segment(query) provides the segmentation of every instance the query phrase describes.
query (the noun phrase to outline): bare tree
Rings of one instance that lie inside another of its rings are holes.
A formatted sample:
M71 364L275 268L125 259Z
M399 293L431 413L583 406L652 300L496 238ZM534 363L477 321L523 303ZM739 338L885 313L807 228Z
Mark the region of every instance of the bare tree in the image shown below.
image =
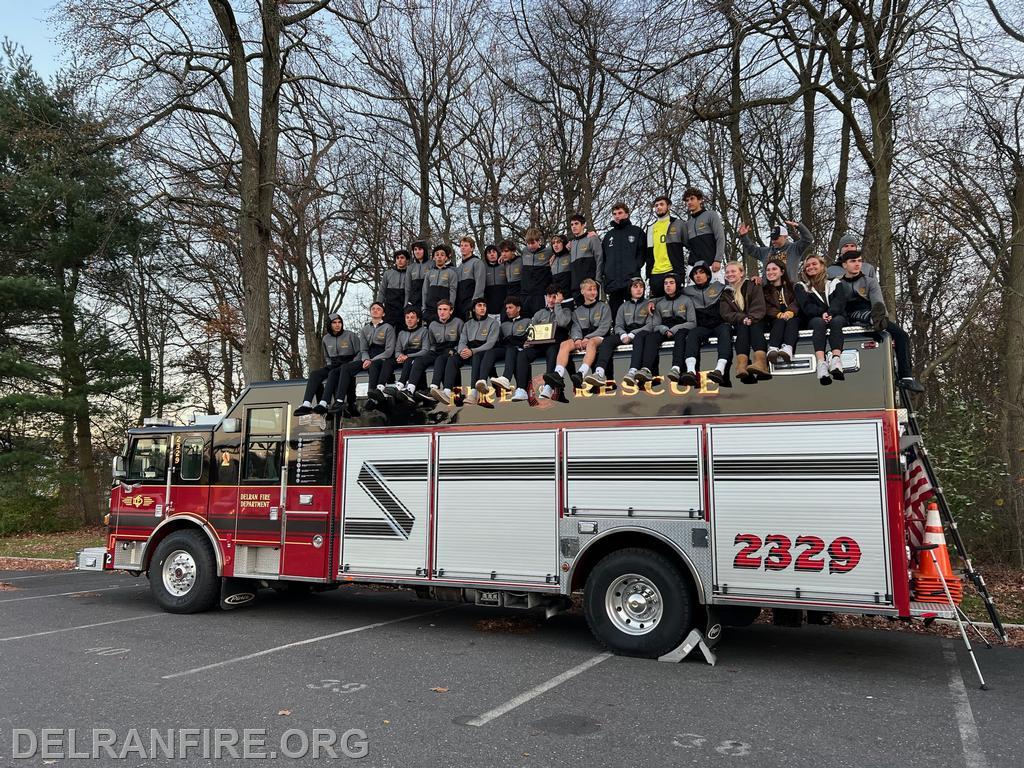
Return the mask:
M66 0L60 15L68 41L99 78L117 112L115 119L132 139L159 128L184 112L216 123L220 132L229 133L235 146L230 161L238 167L235 175L245 331L242 353L242 370L247 381L268 378L271 372L270 300L267 263L271 245L273 200L277 182L281 94L291 83L318 77L316 71L302 73L290 65L310 43L317 14L331 6L330 0L259 3L253 12L240 11L230 0L208 0L207 14L200 13L200 5L154 2L126 4L109 0Z

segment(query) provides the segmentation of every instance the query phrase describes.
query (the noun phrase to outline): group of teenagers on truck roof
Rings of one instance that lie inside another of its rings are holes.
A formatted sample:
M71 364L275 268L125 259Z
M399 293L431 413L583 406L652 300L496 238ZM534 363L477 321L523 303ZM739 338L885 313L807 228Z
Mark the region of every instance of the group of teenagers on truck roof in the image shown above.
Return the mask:
M295 414L355 411L355 376L367 372L370 408L401 400L411 404L474 403L491 389L509 392L511 401L529 400L532 362L543 355L546 366L538 398L565 399L568 376L574 389L605 386L610 381L612 356L619 345L632 345L630 363L621 383L642 387L656 377L661 344L672 341L672 366L666 378L681 385L700 386L700 348L715 338L717 362L706 378L720 384L727 382L729 364L735 352L735 375L746 384L771 377L771 365L792 360L802 328L810 330L819 383L844 380L842 357L845 325L862 325L888 332L893 339L900 385L914 392L924 389L912 376L909 336L889 317L873 265L863 261L858 238L849 234L840 241L836 263L829 266L821 256L808 250L813 238L805 225L793 220L772 228L769 246L756 246L745 223L738 227L744 251L761 263L762 274L747 278L742 261L724 262L724 232L720 215L705 206L701 191L689 187L684 193L687 218L672 216L670 198L660 195L653 203L655 218L646 231L632 223L625 203L613 205L611 228L600 238L579 214L570 217L571 238L555 234L546 245L539 229L526 229L522 251L507 240L485 247L482 259L471 236L459 240L460 264L453 267L451 247L418 241L394 252L394 265L385 272L367 322L359 333L345 330L341 316L333 313L322 341L325 366L310 373L302 403ZM551 343L527 345L530 327L549 324L555 333ZM469 365L472 385L463 397L462 366ZM583 354L578 368L570 361L574 351Z

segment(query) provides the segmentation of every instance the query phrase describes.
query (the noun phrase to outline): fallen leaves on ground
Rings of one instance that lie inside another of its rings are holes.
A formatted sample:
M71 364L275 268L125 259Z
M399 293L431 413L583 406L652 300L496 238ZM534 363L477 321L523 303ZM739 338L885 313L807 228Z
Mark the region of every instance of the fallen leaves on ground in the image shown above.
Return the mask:
M17 558L49 558L63 560L73 558L77 551L84 548L104 545L107 529L102 526L93 526L77 530L60 532L20 534L0 537L0 559L8 557Z
M496 633L525 634L536 631L542 623L542 619L532 615L507 618L484 619L477 621L474 625L475 631Z
M449 692L449 688L445 687L434 687L430 689L430 690L437 693L445 693Z
M289 709L281 709L276 713L280 716L287 716L291 715L291 710Z
M25 571L52 571L71 570L74 566L74 560L37 560L25 558L11 557L0 557L0 570Z
M13 591L17 589L17 587L11 584L3 582L0 582L0 591Z

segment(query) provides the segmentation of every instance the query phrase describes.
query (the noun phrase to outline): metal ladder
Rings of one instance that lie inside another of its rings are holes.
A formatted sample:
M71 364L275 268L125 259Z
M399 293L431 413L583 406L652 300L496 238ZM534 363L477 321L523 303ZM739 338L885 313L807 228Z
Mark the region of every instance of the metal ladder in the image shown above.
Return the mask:
M987 612L998 636L1005 642L1007 637L998 612L981 574L974 568L949 505L931 463L929 455L924 445L923 438L909 392L904 387L898 386L907 415L907 434L901 439L900 450L904 451L911 446L915 446L933 490L942 519L949 532L953 545L964 563L963 573L968 577L983 600Z

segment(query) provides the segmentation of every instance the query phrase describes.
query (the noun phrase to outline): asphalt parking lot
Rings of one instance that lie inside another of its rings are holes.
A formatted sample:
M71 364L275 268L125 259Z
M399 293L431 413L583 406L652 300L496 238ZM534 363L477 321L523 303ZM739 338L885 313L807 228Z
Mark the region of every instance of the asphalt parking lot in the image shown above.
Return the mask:
M272 765L354 764L380 766L901 766L965 766L977 768L1020 766L1024 752L1024 652L999 647L977 651L991 690L980 692L962 645L937 636L819 627L792 629L763 625L729 631L718 646L715 668L693 658L675 665L606 655L592 638L581 615L569 613L543 622L543 615L417 600L411 592L351 587L297 598L264 591L256 606L181 617L160 612L150 598L147 580L118 574L0 572L0 580L15 588L0 592L0 765L210 765L198 746L185 751L185 759L146 759L129 749L122 760L101 749L98 757L56 758L76 730L76 754L90 754L94 728L115 731L114 752L124 749L131 728L146 736L153 729L262 730L266 744L248 754L279 754L251 762ZM303 751L303 737L315 742L314 729L335 732L337 760ZM42 755L43 729L58 729L49 753ZM291 729L300 731L279 750L280 737ZM33 757L14 757L29 752L31 737L39 741ZM219 753L227 763L233 754L226 746Z

